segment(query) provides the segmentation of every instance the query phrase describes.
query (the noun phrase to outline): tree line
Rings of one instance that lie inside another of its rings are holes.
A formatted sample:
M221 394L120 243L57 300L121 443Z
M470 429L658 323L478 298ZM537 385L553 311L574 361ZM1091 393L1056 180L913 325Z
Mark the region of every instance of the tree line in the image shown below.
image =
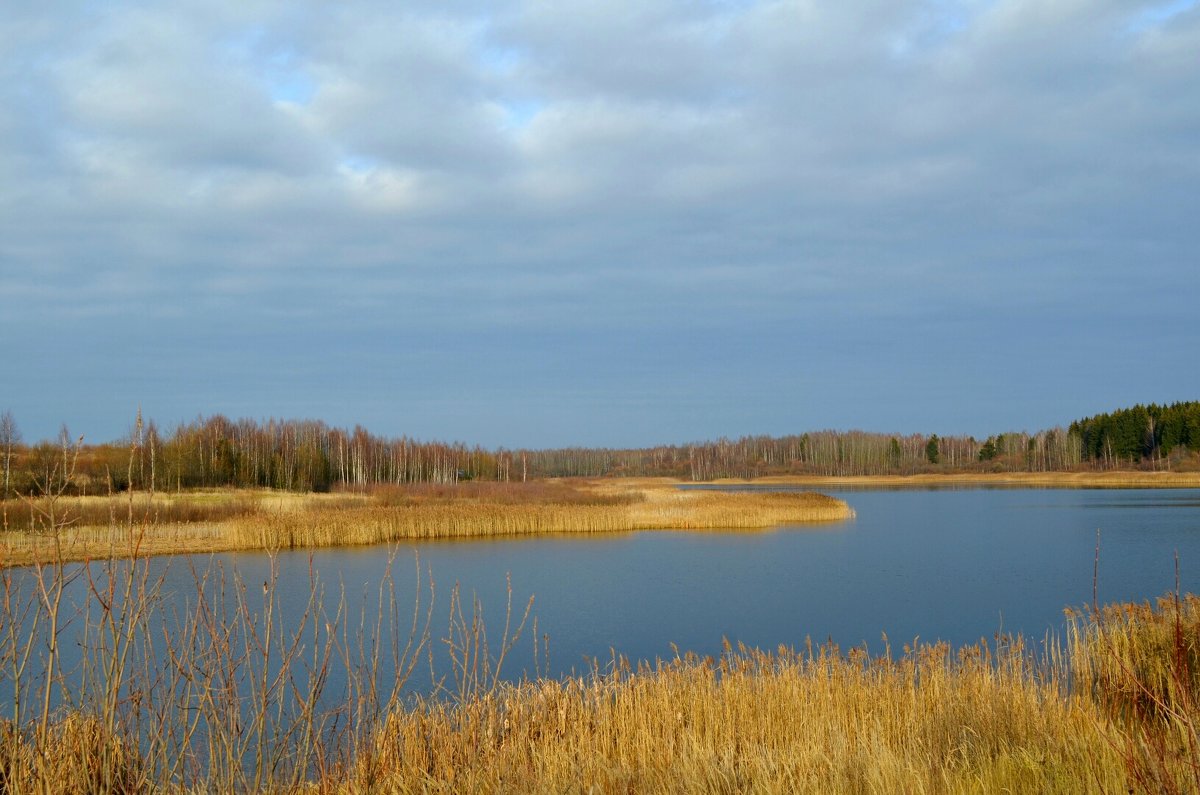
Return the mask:
M169 491L215 487L259 487L295 491L327 491L340 487L364 487L371 484L428 482L447 483L472 479L509 480L513 471L521 472L512 452L487 450L459 443L423 442L406 437L384 439L359 426L349 430L310 420L234 420L218 415L181 424L164 434L153 421L143 423L139 415L128 437L111 443L75 446L65 426L57 440L22 447L19 432L6 411L13 432L0 438L6 495L30 493L56 477L54 468L62 466L64 447L71 447L72 491L92 494L131 489ZM7 426L0 420L0 433Z
M1179 467L1200 466L1200 402L1133 407L1077 420L1066 428L997 434L981 441L969 436L877 433L827 430L777 437L763 435L643 448L617 449L579 447L535 450L485 449L479 446L377 436L360 426L345 430L314 420L232 420L219 414L180 424L167 433L138 416L128 436L112 443L75 445L65 427L57 441L25 444L11 411L0 414L0 464L3 468L3 498L33 493L54 478L65 447L72 448L71 491L96 494L130 489L167 491L217 487L262 487L301 492L362 488L375 484L452 483L467 480L519 481L549 477L664 476L695 480L801 474L838 476L904 474L946 471L1053 471L1124 466Z
M530 468L539 476L668 476L696 480L724 478L753 478L774 475L801 474L844 476L907 474L954 470L1019 471L1048 471L1069 469L1082 465L1079 441L1062 428L1033 434L1023 433L1001 434L982 443L970 436L894 435L856 431L827 430L780 437L752 436L672 446L625 450L576 448L529 452ZM985 448L991 453L981 457Z
M1200 450L1200 401L1174 403L1170 405L1140 405L1094 416L1073 422L1069 431L1079 436L1086 459L1108 463L1137 463L1141 461L1184 460L1189 454Z

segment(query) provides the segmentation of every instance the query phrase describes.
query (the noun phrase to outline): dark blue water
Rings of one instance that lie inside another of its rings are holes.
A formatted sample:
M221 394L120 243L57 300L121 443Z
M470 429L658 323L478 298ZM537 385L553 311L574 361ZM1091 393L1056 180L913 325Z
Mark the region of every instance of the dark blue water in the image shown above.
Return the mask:
M1086 490L966 489L958 490L859 490L833 493L853 505L858 518L844 523L758 532L644 532L632 534L409 544L397 547L393 573L397 594L407 605L416 589L414 559L436 579L433 645L442 651L451 586L460 582L463 595L481 599L494 647L503 628L507 577L511 577L516 618L532 595L539 634L548 634L552 675L584 670L592 658L607 663L612 650L639 661L673 656L672 646L705 654L720 653L723 638L766 649L832 640L845 647L865 643L879 651L884 632L895 647L917 638L963 644L1009 631L1037 639L1062 627L1063 608L1091 603L1096 535L1100 531L1099 595L1101 602L1150 599L1175 589L1175 552L1179 553L1182 589L1200 591L1200 490ZM345 592L353 615L371 608L389 553L382 547L318 550L310 558L329 595ZM309 593L309 551L277 555L281 603L297 612ZM245 553L212 557L254 584L269 577L270 556ZM533 632L529 625L505 668L512 677L533 672ZM170 563L169 584L181 595L190 591L189 569L178 558ZM192 564L208 565L205 555Z

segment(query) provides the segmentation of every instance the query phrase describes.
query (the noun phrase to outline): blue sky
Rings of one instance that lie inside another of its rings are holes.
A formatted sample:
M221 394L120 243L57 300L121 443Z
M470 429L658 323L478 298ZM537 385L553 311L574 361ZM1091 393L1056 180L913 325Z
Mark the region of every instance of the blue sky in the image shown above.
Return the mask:
M62 422L96 442L124 435L138 406L165 426L201 415L316 418L392 434L503 446L635 445L828 428L975 434L1048 427L1129 403L1200 399L1200 223L1200 8L1193 2L995 0L868 2L373 2L18 2L0 16L0 410L11 409L27 439L53 436Z

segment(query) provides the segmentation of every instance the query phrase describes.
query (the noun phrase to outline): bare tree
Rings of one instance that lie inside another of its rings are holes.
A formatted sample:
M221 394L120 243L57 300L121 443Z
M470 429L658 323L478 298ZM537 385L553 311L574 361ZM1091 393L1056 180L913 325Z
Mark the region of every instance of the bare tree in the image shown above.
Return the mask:
M10 483L11 461L14 447L22 442L20 431L16 425L14 418L10 410L6 410L0 417L0 450L3 456L3 497L6 501L10 495Z
M0 417L0 452L3 456L3 499L0 503L0 516L2 516L2 526L4 531L8 532L7 502L10 496L10 483L11 463L13 448L21 442L21 435L10 410L6 410Z

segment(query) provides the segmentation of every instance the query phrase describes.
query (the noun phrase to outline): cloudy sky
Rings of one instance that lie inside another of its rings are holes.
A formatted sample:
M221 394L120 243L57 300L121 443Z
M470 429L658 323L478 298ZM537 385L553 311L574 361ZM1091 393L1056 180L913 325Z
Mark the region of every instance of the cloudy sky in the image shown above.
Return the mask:
M768 0L493 0L489 2L6 0L0 26L0 410L11 409L28 440L52 436L62 422L96 442L125 434L138 405L165 426L204 415L317 418L393 434L505 446L634 445L827 428L977 434L1048 427L1125 404L1200 399L1200 8L1194 0Z

